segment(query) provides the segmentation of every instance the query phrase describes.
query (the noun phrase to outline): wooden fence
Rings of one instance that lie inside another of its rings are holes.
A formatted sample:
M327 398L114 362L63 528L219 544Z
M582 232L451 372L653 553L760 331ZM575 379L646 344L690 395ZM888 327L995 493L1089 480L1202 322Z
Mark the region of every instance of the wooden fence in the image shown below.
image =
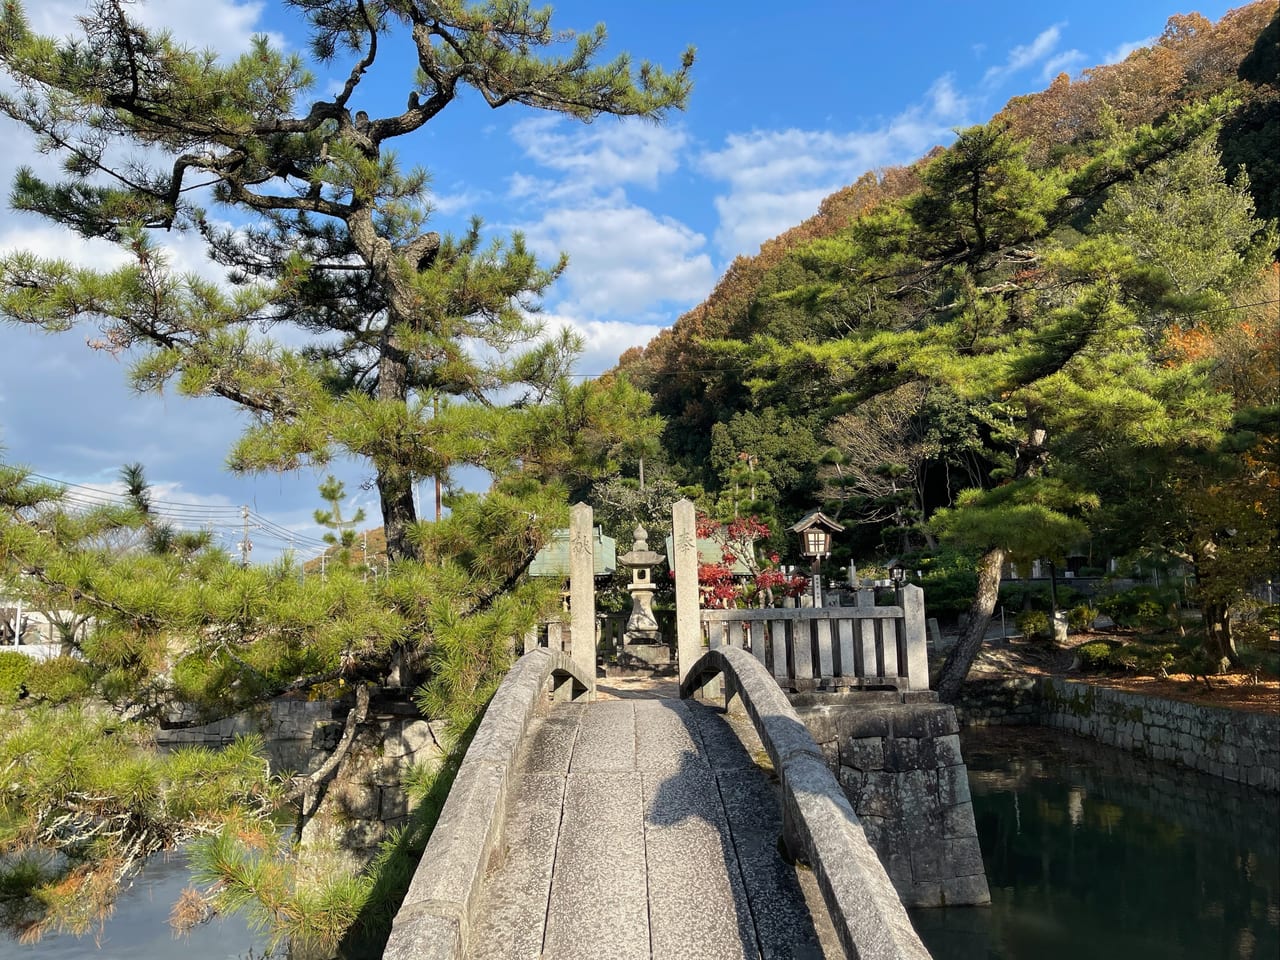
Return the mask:
M704 642L710 648L730 646L747 648L773 675L784 689L793 691L886 688L901 690L924 690L929 684L923 590L911 584L898 591L897 605L875 606L873 590L858 590L858 606L790 609L700 610Z

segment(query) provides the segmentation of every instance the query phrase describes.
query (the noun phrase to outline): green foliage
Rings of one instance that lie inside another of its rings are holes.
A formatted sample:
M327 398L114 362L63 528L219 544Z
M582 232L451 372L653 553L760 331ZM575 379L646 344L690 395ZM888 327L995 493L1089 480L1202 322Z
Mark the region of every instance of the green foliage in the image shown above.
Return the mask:
M971 553L944 546L936 550L912 555L903 561L910 569L920 569L923 575L920 584L924 590L926 605L930 615L945 618L955 618L969 608L977 589L977 577L975 572L974 557Z
M1147 585L1139 585L1098 599L1097 606L1101 612L1112 619L1118 626L1148 628L1166 627L1176 622L1179 598L1175 590Z
M394 144L419 130L470 87L492 106L519 104L590 121L601 114L658 118L683 106L690 88L691 49L673 72L623 56L597 63L606 38L602 27L573 36L551 28L549 14L520 3L445 5L423 23L416 7L322 2L292 4L326 76L349 60L345 81L320 93L304 56L277 51L265 35L235 61L179 47L165 34L148 30L117 3L97 2L78 23L89 39L41 37L31 32L16 1L1 12L0 68L29 95L0 95L0 112L27 126L65 161L62 181L46 183L29 170L19 172L13 204L67 229L116 243L130 262L107 272L19 251L0 258L0 315L52 331L92 322L112 351L129 351L136 388L225 397L253 417L229 461L238 470L289 469L351 455L374 472L391 559L412 557L413 480L474 464L499 477L523 470L572 482L611 447L650 430L632 419L635 403L618 403L621 383L571 385L566 375L581 344L571 332L545 338L535 314L538 298L565 269L564 259L542 267L520 235L487 241L478 220L457 237L428 230L431 207L426 170L401 168ZM155 238L176 227L200 236L231 282L231 289L177 271ZM396 102L386 104L359 87L394 66L384 34L394 32L417 49ZM278 323L314 338L298 347L268 336Z
M1097 641L1079 646L1075 650L1082 672L1123 672L1132 674L1153 675L1176 670L1185 670L1189 665L1189 655L1193 660L1196 654L1188 655L1186 650L1176 644L1136 640L1131 642ZM1193 670L1202 674L1202 668Z
M1048 638L1051 634L1049 616L1041 610L1027 610L1019 613L1014 621L1020 633L1027 638Z
M314 847L302 848L279 832L271 832L235 821L190 846L195 879L207 888L203 895L189 890L195 901L178 918L188 923L198 922L206 906L220 913L243 913L253 926L269 931L273 949L305 947L326 955L380 955L394 919L443 808L464 755L481 717L477 713L465 727L457 729L446 755L434 763L417 764L407 771L402 784L410 803L410 822L387 833L370 863L355 871L332 851Z
M1103 640L1082 645L1076 648L1075 652L1080 661L1080 669L1085 672L1101 672L1116 669L1116 665L1112 658L1113 645Z
M28 655L14 651L0 651L0 704L13 704L24 694L26 681L30 675L34 662Z
M1059 480L1048 478L1024 478L989 490L967 489L957 499L955 507L938 510L930 522L940 537L955 544L980 550L1002 546L1015 561L1043 557L1060 557L1065 546L1083 539L1088 526L1076 515L1097 506L1097 496L1070 488Z
M1067 615L1067 621L1068 629L1073 633L1082 633L1091 631L1094 623L1100 615L1099 609L1086 603L1082 603L1069 608Z
M0 733L0 886L6 890L5 917L33 936L52 931L82 933L101 921L111 909L119 877L129 877L148 855L216 828L229 818L274 833L269 819L281 800L279 785L270 778L260 739L243 739L220 751L192 748L161 752L154 748L143 726L122 722L107 712L41 705L24 709L6 708ZM37 869L15 854L34 846L54 849L61 855Z
M1048 612L1052 609L1052 597L1050 585L1044 582L1020 580L1002 582L999 593L1000 601L1007 609L1033 609ZM1069 608L1084 596L1077 590L1060 581L1056 587L1058 609Z
M61 656L34 663L26 678L25 684L28 695L34 700L60 704L83 699L92 693L95 676L93 668L82 660L68 656Z

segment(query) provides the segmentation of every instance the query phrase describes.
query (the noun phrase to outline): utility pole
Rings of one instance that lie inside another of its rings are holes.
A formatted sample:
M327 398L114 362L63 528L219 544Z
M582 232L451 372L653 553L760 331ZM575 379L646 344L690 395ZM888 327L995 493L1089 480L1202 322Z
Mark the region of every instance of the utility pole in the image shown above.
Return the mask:
M241 559L242 567L248 568L249 562L249 556L253 547L250 537L249 528L249 507L245 504L242 508L243 532L243 539L238 545L241 555Z
M442 486L438 469L433 478L434 482L435 504L435 521L440 522L442 514ZM432 397L433 418L438 417L438 393Z

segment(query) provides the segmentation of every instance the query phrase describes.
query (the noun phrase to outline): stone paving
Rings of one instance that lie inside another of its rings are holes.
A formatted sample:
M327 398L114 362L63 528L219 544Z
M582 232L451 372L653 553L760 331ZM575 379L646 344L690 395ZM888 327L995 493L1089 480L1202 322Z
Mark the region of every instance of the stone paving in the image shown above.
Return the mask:
M776 785L752 756L750 723L730 725L721 711L697 702L663 698L667 687L607 682L613 699L558 705L531 728L507 813L502 855L491 864L470 942L471 960L585 960L767 958L806 960L840 955L820 905L816 927L801 885L805 875L780 857L781 818ZM822 903L813 888L810 902Z

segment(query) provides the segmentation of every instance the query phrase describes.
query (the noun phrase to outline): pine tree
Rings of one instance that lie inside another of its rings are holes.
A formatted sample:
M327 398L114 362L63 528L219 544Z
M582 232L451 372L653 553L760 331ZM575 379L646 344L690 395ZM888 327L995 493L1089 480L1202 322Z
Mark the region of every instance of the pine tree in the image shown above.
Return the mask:
M319 491L321 497L330 507L326 510L316 510L313 515L316 523L327 529L323 536L324 542L337 548L336 559L345 566L350 563L352 549L355 544L357 535L355 527L365 519L365 511L359 507L349 519L343 519L341 503L345 495L345 485L330 474L320 486ZM362 556L362 569L366 568L367 558Z
M1089 515L1099 506L1106 470L1089 470L1111 451L1149 451L1175 444L1212 448L1230 416L1230 401L1212 386L1203 367L1176 363L1161 349L1165 332L1186 315L1230 317L1235 304L1248 303L1274 245L1274 232L1254 218L1246 183L1229 186L1208 140L1222 105L1212 102L1170 118L1163 127L1140 128L1097 145L1093 160L1068 174L1028 166L1022 149L999 124L966 131L921 173L922 191L861 219L841 239L813 244L807 256L843 294L870 305L867 324L844 338L786 344L760 337L751 345L724 343L722 349L759 364L758 395L840 412L916 381L943 387L978 412L991 471L988 481L930 519L942 537L979 551L978 589L966 629L943 665L937 689L945 699L954 699L985 634L1007 559L1055 558L1087 535Z
M532 558L566 514L569 493L610 472L622 451L657 434L647 398L619 377L573 385L566 373L579 344L571 334L543 339L536 315L539 297L566 264L539 265L520 236L489 240L477 221L459 237L432 231L427 173L405 166L395 151L469 89L491 108L515 103L588 121L605 114L660 119L687 99L692 52L673 73L623 57L600 64L604 28L568 38L525 2L429 3L422 0L285 0L311 33L309 56L281 53L264 36L234 62L186 49L131 20L127 0L95 0L68 40L36 36L16 0L0 3L0 112L34 130L42 149L61 158L63 177L53 183L24 168L13 187L11 204L82 236L110 241L127 254L128 264L110 272L23 252L0 256L0 318L50 331L96 325L98 346L129 358L136 388L224 397L252 420L229 457L237 471L286 470L343 456L365 463L378 493L392 570L373 582L338 564L324 578L303 576L289 564L244 568L206 542L187 542L155 517L141 468L126 471L131 505L112 518L76 514L19 468L0 467L0 577L93 616L82 653L94 690L116 717L39 714L26 701L6 715L0 757L42 753L41 729L74 729L75 756L49 750L49 764L9 764L0 783L0 871L6 920L33 938L50 929L81 929L108 908L119 884L145 854L223 824L226 843L257 843L275 806L318 786L310 777L279 783L250 743L227 757L225 775L203 779L199 754L158 762L147 748L147 730L171 719L177 703L208 721L284 693L357 691L347 726L362 723L371 690L405 661L425 674L418 700L461 733L483 707L510 662L514 645L556 601L554 591L523 576ZM210 863L231 904L262 892L298 931L323 931L330 947L379 886L374 873L317 877L310 891L292 885L301 874L285 865L263 886L235 872L251 860L269 873L280 867L218 848ZM482 467L493 479L486 494L455 492L440 522L419 523L413 508L413 482L467 465ZM162 242L169 230L198 235L227 276L222 286L172 269ZM414 49L397 104L375 115L367 78L403 65L388 59L394 34ZM55 827L87 795L101 803L108 830L93 842ZM35 840L58 847L62 858L37 870L8 854ZM348 70L341 86L327 96L315 90L308 63ZM109 521L151 548L121 551L102 548ZM343 492L327 484L322 494L336 506ZM333 508L326 517L338 529L348 522Z
M344 84L332 97L316 96L305 59L275 50L264 36L230 64L181 47L131 20L124 0L95 0L76 40L35 36L16 1L5 3L0 18L0 63L17 89L0 95L0 111L29 127L64 164L65 179L50 183L23 168L13 188L12 204L86 237L105 238L129 253L131 266L102 272L21 252L0 258L0 316L53 330L96 321L105 347L130 354L134 386L226 397L256 418L230 456L236 470L280 470L352 454L373 469L391 559L415 556L413 481L471 463L502 477L516 469L562 476L572 458L549 464L537 453L566 438L542 434L546 418L528 409L537 404L573 406L599 387L571 388L563 376L578 344L570 334L542 341L530 309L566 263L539 266L520 236L486 242L477 221L462 237L442 236L431 229L427 171L406 167L395 149L471 88L492 108L517 103L589 120L604 114L658 118L686 101L691 51L671 74L645 62L634 74L628 57L596 64L605 36L602 26L565 43L548 18L521 0L495 0L475 5L337 0L288 0L311 31L310 56L327 70L351 62ZM392 32L410 38L417 58L401 81L405 103L374 117L354 107L369 76L398 65L384 60ZM157 237L174 230L197 232L232 283L230 290L173 270ZM266 333L291 328L315 336L310 347L289 348ZM223 227L220 212L246 221ZM521 401L503 405L494 398L516 394Z

